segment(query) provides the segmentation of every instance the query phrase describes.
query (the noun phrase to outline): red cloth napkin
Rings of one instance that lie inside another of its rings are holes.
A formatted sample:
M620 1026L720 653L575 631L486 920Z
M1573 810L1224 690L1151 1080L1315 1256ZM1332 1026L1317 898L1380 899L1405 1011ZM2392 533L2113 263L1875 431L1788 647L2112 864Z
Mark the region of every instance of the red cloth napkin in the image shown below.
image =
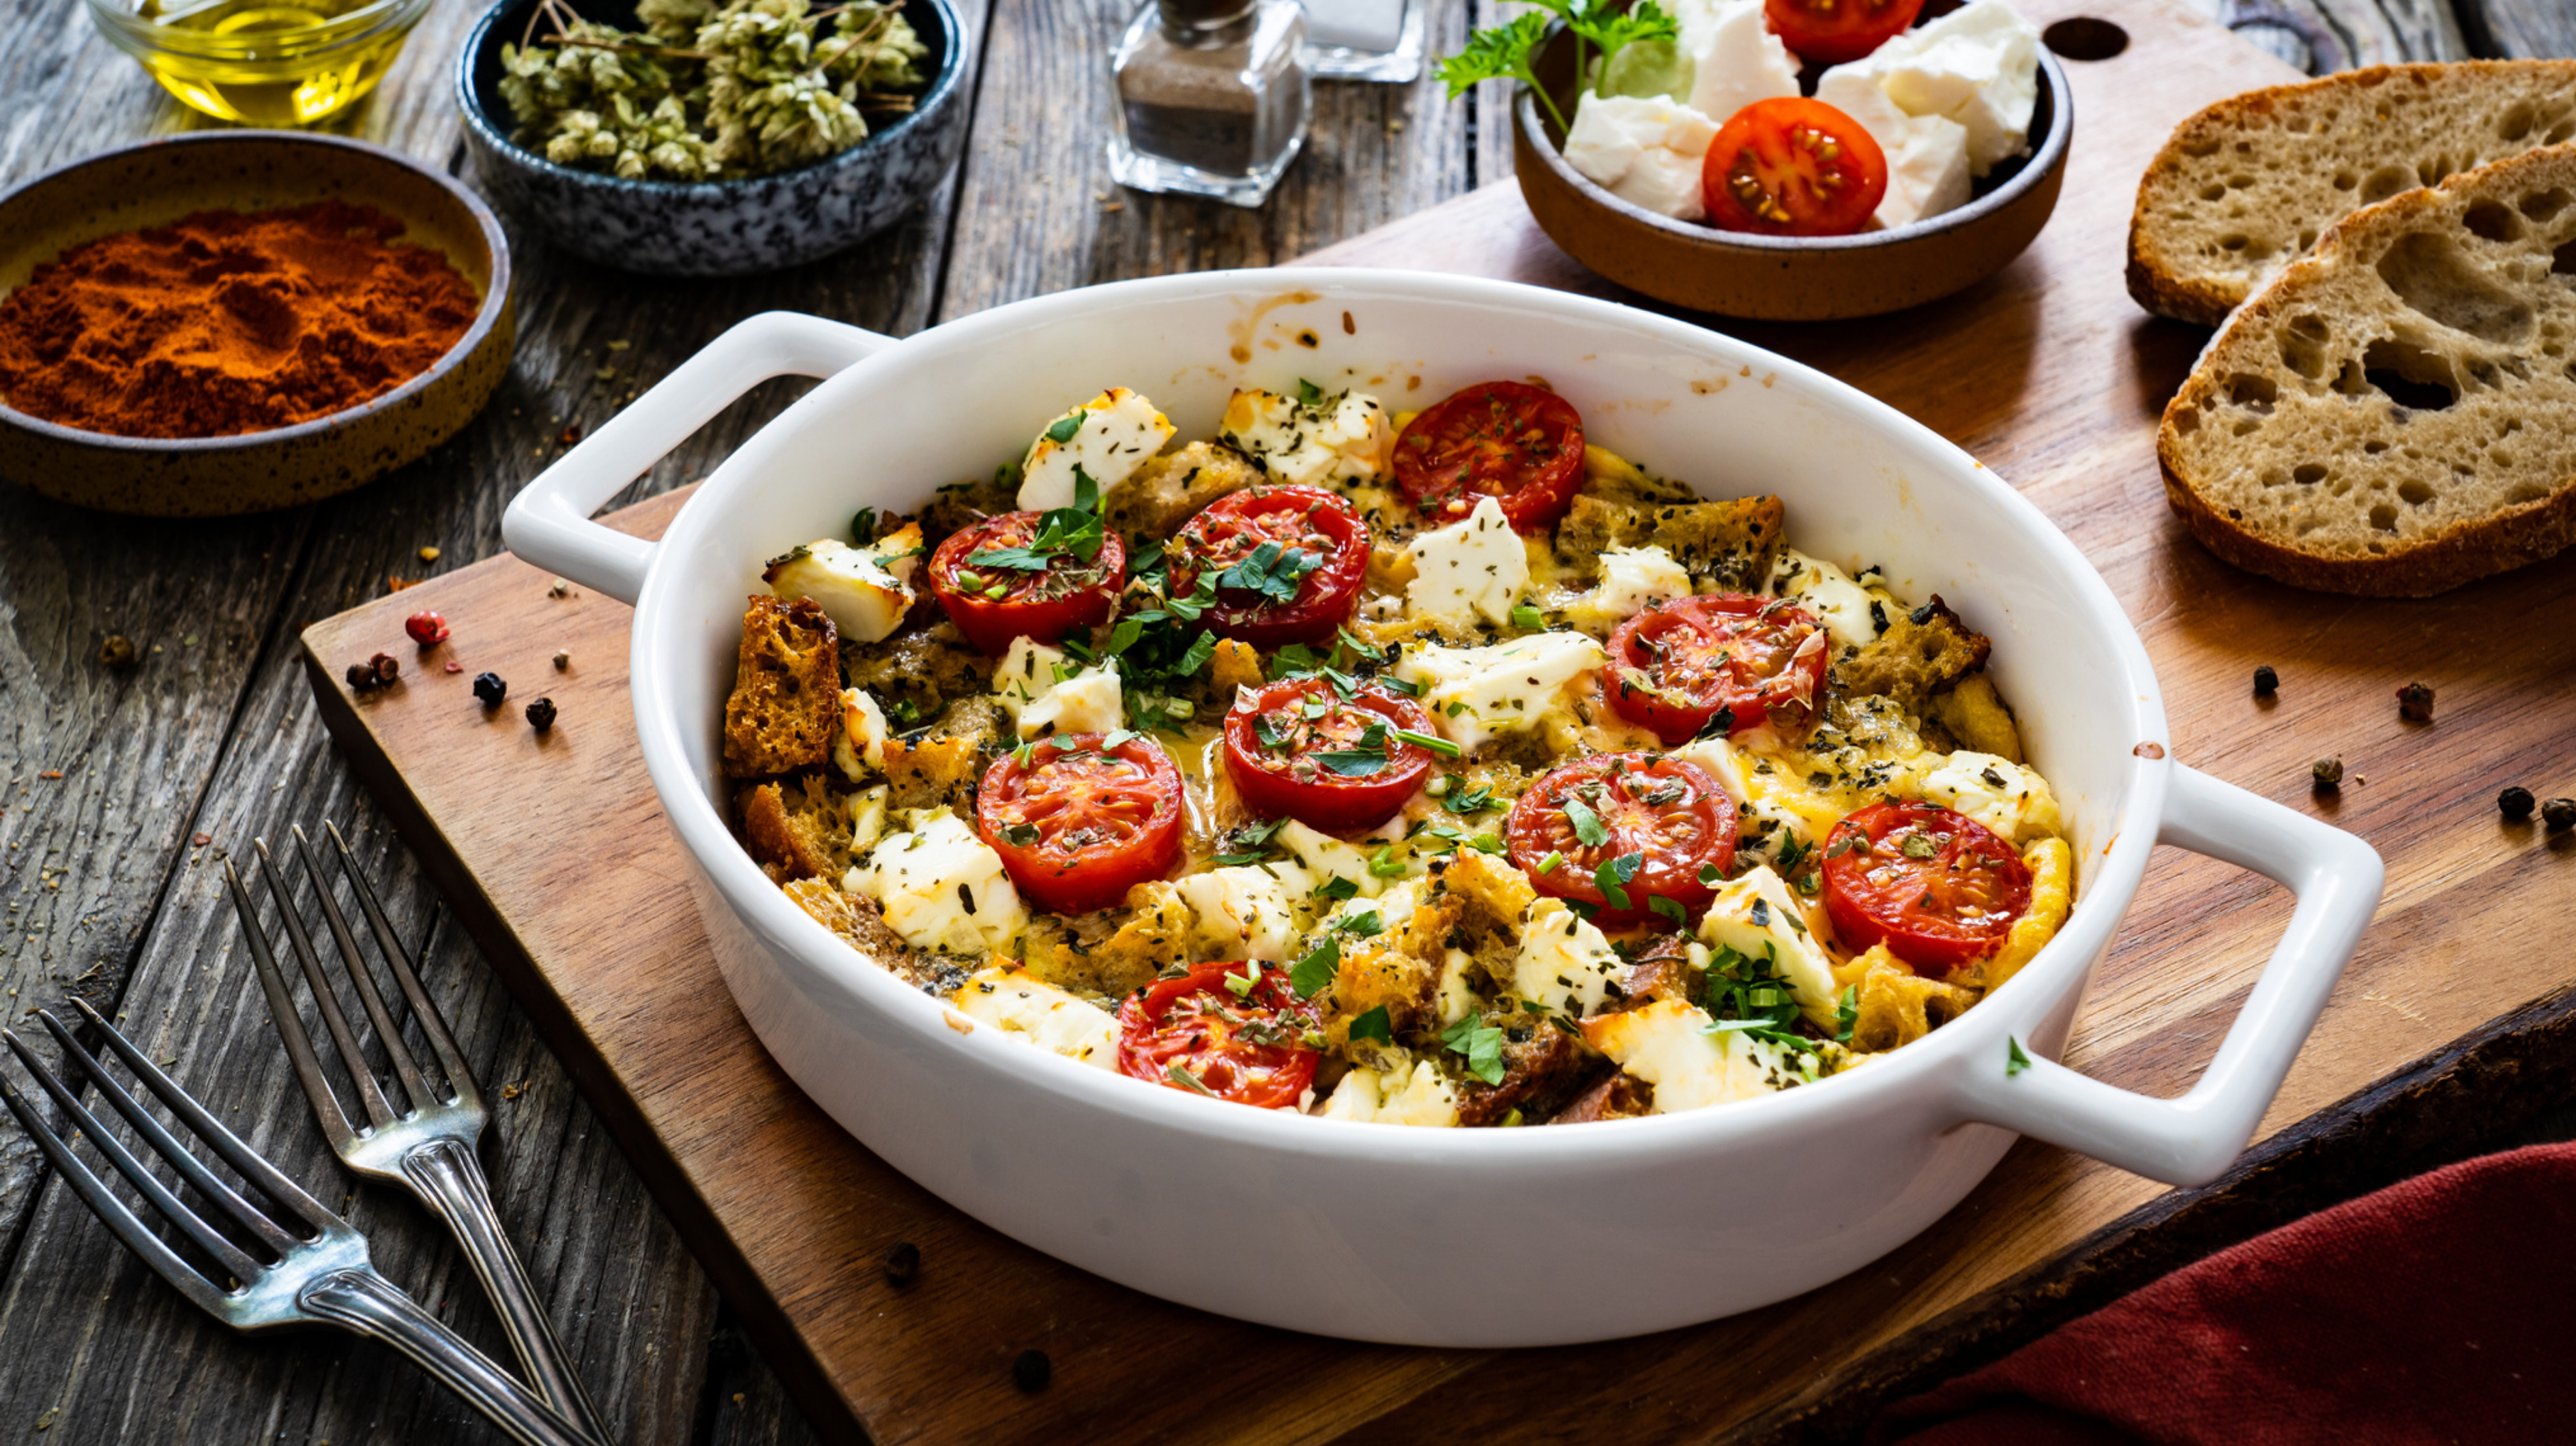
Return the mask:
M2310 1443L2576 1443L2576 1143L2492 1155L2436 1171L2293 1223L2183 1269L1982 1369L1885 1409L1868 1434L1875 1446L2306 1446Z

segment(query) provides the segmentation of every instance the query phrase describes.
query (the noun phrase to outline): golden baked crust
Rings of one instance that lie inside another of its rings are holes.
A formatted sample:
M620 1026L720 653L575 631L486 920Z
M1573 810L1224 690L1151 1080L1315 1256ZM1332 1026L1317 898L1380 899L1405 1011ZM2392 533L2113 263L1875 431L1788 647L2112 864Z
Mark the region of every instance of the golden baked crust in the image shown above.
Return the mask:
M841 722L840 666L836 627L820 606L805 598L791 605L769 595L751 596L744 616L735 687L726 704L723 758L726 775L737 778L771 777L828 764L834 732Z

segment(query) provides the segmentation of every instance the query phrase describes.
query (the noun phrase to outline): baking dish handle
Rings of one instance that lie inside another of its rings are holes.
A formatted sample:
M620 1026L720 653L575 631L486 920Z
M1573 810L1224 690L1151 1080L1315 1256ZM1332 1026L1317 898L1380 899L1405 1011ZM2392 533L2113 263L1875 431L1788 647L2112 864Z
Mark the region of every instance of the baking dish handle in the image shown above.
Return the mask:
M503 519L504 542L519 558L632 605L640 594L655 545L593 521L589 516L719 412L761 381L786 374L825 378L891 345L895 338L805 314L773 311L743 320L695 354L529 483L512 502Z
M2383 861L2362 839L2206 775L2175 766L2158 841L2240 865L2289 887L2297 901L2286 931L2198 1084L2177 1099L2152 1098L2105 1084L2036 1055L2020 1068L2005 1048L1972 1062L1965 1075L1963 1114L2177 1186L2213 1181L2236 1159L2270 1105L2378 905L2384 880Z

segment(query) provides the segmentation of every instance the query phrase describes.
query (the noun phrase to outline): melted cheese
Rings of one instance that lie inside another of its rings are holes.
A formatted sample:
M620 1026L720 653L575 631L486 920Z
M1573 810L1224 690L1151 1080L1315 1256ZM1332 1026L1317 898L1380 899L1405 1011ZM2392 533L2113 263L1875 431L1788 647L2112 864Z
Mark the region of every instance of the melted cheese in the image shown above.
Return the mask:
M2018 846L2061 830L2060 814L2050 786L2036 771L1994 755L1964 751L1948 755L1926 754L1919 761L1913 796L1953 809L1977 821Z
M1261 389L1237 390L1230 399L1219 430L1221 438L1258 464L1273 482L1301 485L1372 482L1385 473L1395 436L1383 407L1374 397L1348 391L1322 396L1310 403Z
M1140 469L1174 435L1175 428L1150 400L1125 387L1114 387L1057 418L1035 439L1024 459L1017 501L1020 510L1044 510L1073 506L1078 496L1077 469L1089 478L1103 495ZM1077 428L1067 440L1058 441L1051 433L1067 419L1074 419Z
M1461 522L1419 534L1407 550L1414 574L1406 586L1407 610L1415 617L1463 623L1480 617L1498 627L1509 622L1511 611L1528 585L1530 574L1527 549L1496 500L1488 495Z
M1026 927L1027 913L997 854L961 820L944 807L919 818L909 828L889 834L844 878L844 891L866 894L878 900L888 925L914 947L965 954L1005 951Z
M1661 1000L1635 1010L1584 1021L1582 1027L1587 1040L1620 1065L1623 1071L1654 1086L1654 1113L1671 1113L1755 1097L1816 1078L1817 1057L1749 1038L1742 1030L1710 1032L1711 1019L1703 1010L1678 1000Z
M1433 718L1441 734L1466 749L1474 749L1501 735L1534 727L1578 678L1599 668L1606 656L1599 641L1579 633L1548 631L1477 649L1425 644L1408 647L1395 670L1397 676L1423 689L1419 700Z
M1063 651L1020 636L996 667L990 684L993 697L1012 718L1019 738L1028 739L1051 735L1107 732L1124 726L1123 689L1114 659L1077 670L1070 669Z
M1208 959L1245 959L1273 963L1287 959L1299 932L1299 906L1314 891L1314 876L1292 865L1272 863L1215 868L1182 876L1175 885L1196 918L1198 940L1213 951Z
M884 747L890 735L887 722L873 696L861 688L844 689L842 699L842 726L834 735L832 747L835 765L851 782L861 782L871 776L882 774L885 766Z
M1432 1063L1422 1060L1407 1070L1399 1069L1383 1073L1365 1066L1354 1066L1337 1085L1319 1113L1325 1117L1377 1123L1431 1126L1457 1126L1458 1114L1453 1088Z
M1540 1002L1553 1012L1583 1017L1599 1011L1608 996L1608 989L1625 966L1602 931L1555 898L1541 898L1531 909L1513 965L1513 989L1518 998Z
M1056 988L1024 970L995 968L979 971L957 990L950 1001L969 1018L1022 1037L1041 1048L1103 1069L1117 1070L1118 1024L1112 1012Z
M1601 577L1599 583L1567 606L1567 617L1578 626L1605 635L1620 622L1639 613L1655 602L1687 597L1693 593L1692 579L1664 547L1652 545L1640 548L1611 548L1600 556Z
M889 636L900 623L916 597L910 581L918 566L923 538L919 524L909 524L891 535L856 548L827 538L808 543L770 567L764 575L775 595L787 601L810 598L831 617L842 640L873 643Z

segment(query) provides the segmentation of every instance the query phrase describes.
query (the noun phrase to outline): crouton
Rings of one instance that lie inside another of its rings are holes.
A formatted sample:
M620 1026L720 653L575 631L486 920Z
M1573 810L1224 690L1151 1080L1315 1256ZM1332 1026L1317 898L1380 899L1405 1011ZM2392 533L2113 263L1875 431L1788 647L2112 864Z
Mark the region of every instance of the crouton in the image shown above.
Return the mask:
M1377 940L1345 947L1332 982L1315 997L1330 1039L1337 1044L1347 1041L1350 1022L1376 1008L1385 1007L1392 1032L1398 1039L1437 1022L1432 1005L1439 971L1423 958Z
M1661 546L1684 568L1703 591L1752 591L1769 577L1783 538L1785 506L1776 495L1714 502L1660 504L1617 502L1587 492L1578 496L1555 534L1558 561L1586 576L1597 574L1599 556L1610 548Z
M875 900L843 892L827 879L803 879L787 882L782 890L791 900L856 951L932 996L945 998L964 983L968 972L959 962L913 949L886 924Z
M1461 1126L1500 1125L1517 1109L1524 1121L1553 1114L1571 1101L1589 1079L1598 1056L1576 1036L1542 1018L1525 1014L1510 1018L1497 1016L1487 1021L1506 1030L1502 1052L1503 1078L1493 1085L1471 1076L1457 1082L1455 1091Z
M1606 1119L1640 1117L1654 1113L1653 1085L1615 1069L1607 1076L1581 1094L1545 1122L1551 1124L1574 1124Z
M1023 965L1031 974L1059 988L1117 999L1143 986L1165 968L1186 963L1193 924L1191 913L1172 883L1155 879L1132 887L1123 907L1068 919L1042 914L1034 917Z
M835 626L810 599L789 604L768 596L753 596L745 613L735 687L726 704L723 758L726 775L737 778L769 777L826 765L841 718L840 662Z
M1919 976L1880 945L1836 972L1858 974L1857 1012L1849 1045L1858 1052L1881 1052L1909 1044L1966 1011L1980 996L1977 990Z
M1103 520L1124 534L1143 539L1167 539L1211 501L1262 480L1260 470L1232 450L1202 440L1152 458L1129 477L1109 488L1100 501Z
M1839 692L1888 696L1919 717L1931 695L1982 669L1991 648L1991 640L1971 628L1935 594L1927 604L1891 617L1887 631L1856 649L1846 648L1833 664L1831 685Z
M1259 652L1248 644L1234 639L1217 643L1212 660L1212 679L1219 696L1230 709L1235 690L1239 687L1260 687L1264 681L1264 671Z
M928 628L906 627L880 642L842 644L843 671L850 685L869 689L883 700L904 699L913 702L923 716L937 714L943 706L962 698L980 697L988 691L995 661L967 642L951 623L944 620Z
M1934 693L1926 702L1927 720L1945 729L1960 748L1998 756L2016 764L2026 762L2015 718L1990 679L1979 673L1959 678L1949 689Z
M758 785L741 791L736 800L747 848L778 882L817 877L836 882L853 864L851 799L812 779Z
M982 773L987 750L998 747L1003 740L999 711L987 700L979 698L955 702L941 720L921 735L889 740L885 746L885 772L891 786L890 805L895 808L930 808L947 804L965 817L972 816L973 790Z

